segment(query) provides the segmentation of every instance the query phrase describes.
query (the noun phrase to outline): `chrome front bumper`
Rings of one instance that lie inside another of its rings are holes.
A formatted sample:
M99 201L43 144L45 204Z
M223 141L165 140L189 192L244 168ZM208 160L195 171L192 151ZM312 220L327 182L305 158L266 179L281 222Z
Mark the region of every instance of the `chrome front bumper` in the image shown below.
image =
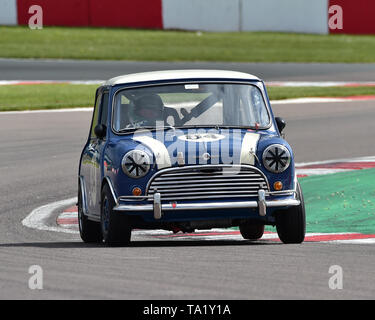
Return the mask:
M126 197L120 197L117 202L117 204L114 208L115 211L128 212L153 212L154 218L158 220L162 217L163 211L201 210L230 209L259 208L259 216L265 216L267 208L295 206L300 205L300 201L296 199L268 200L264 199L269 195L295 195L296 191L278 192L268 192L262 189L258 191L258 197L257 201L219 202L188 203L178 203L174 202L166 203L161 203L162 199L161 198L160 193L156 192L153 196L144 196L136 197L132 196ZM148 200L154 202L149 204L133 204L134 200ZM131 203L125 204L119 203L122 201L124 202L128 201Z

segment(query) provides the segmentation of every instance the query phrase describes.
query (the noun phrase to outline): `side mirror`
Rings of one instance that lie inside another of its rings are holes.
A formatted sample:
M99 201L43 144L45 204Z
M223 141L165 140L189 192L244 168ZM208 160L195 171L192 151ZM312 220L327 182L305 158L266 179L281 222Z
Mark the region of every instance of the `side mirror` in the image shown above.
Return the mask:
M280 117L276 117L275 120L279 131L281 134L284 129L286 125L286 123L284 119Z
M99 124L94 128L94 132L96 136L100 139L103 139L106 135L106 130L107 130L106 126L102 124Z

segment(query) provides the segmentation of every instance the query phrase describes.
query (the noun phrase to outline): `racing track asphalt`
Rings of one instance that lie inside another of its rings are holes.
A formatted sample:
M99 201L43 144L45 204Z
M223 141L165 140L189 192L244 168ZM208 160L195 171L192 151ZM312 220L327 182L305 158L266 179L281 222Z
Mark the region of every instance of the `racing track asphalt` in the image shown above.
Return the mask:
M75 196L77 188L77 169L80 152L88 133L91 112L67 112L59 113L0 114L0 299L246 299L375 299L375 271L373 267L375 249L373 245L306 243L299 245L284 245L279 243L219 241L145 241L140 237L129 248L114 248L83 244L77 235L34 230L21 226L21 220L35 208L45 204ZM295 149L297 161L314 161L347 157L374 155L373 140L375 109L374 102L336 103L274 106L275 114L284 116L287 121L287 138ZM43 290L31 290L27 287L30 275L27 268L36 264L43 268ZM336 264L343 268L343 290L332 290L328 288L329 267Z
M4 59L0 58L0 80L105 80L123 74L139 72L174 69L219 69L240 71L254 74L267 81L374 81L375 68L375 64L343 64L339 63L335 64L327 63L232 63L210 62L147 62L113 61L74 60Z

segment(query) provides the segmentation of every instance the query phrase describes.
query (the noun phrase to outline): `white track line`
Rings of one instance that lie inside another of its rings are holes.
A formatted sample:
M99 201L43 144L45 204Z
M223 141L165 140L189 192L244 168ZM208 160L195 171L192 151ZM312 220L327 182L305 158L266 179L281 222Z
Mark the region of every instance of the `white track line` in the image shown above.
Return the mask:
M320 161L310 162L306 162L296 163L295 166L296 168L313 165L322 165L336 163L342 163L361 162L375 162L375 156L365 156L367 157L349 158L339 159Z
M321 168L307 169L302 169L296 168L296 171L297 175L304 175L308 176L319 175L324 175L333 174L341 172L345 172L354 171L351 169L325 169Z
M70 233L78 234L78 231L64 228L59 226L51 226L47 224L47 221L50 217L53 212L58 209L62 207L75 205L77 202L77 197L73 197L75 198L71 198L64 200L55 202L39 207L33 210L27 217L22 220L22 225L31 228L39 230L59 232Z
M361 239L343 240L338 240L322 241L319 243L326 243L337 244L335 243L344 244L375 244L375 239L373 238L369 238L367 239Z
M345 98L333 98L329 97L323 98L316 98L312 97L310 98L308 97L306 98L285 99L281 100L272 100L270 101L271 105L275 105L294 104L302 104L321 103L348 102L359 101L359 100L355 99ZM360 100L360 101L364 101L365 100Z
M64 84L83 85L100 85L106 82L103 80L51 80L0 80L0 86L11 85L31 85L36 84L34 85L43 84Z
M267 83L266 81L266 86L270 86L271 87L275 86L280 87L345 87L366 86L375 86L375 82L362 81L356 82L344 82L322 81L308 81L310 82L304 81L268 81Z
M47 221L53 212L60 208L65 207L74 206L77 202L77 197L68 199L55 202L39 207L33 210L26 218L22 220L22 224L27 227L40 230L69 233L74 234L80 233L76 230L73 229L77 227L73 225L66 225L63 227L58 225L54 226L47 225ZM296 171L303 171L303 166L310 165L325 164L341 162L360 162L375 161L375 156L370 156L366 157L363 157L347 159L338 159L334 160L300 163L295 163ZM322 243L337 243L360 244L375 244L375 239L354 239L352 240L342 240L322 241ZM140 230L135 232L135 234L142 235L163 235L171 233L164 230ZM78 214L70 211L65 213L60 213L59 217L63 217L65 215L70 218L75 216ZM236 240L243 239L239 235L230 235L228 239ZM265 234L263 239L272 238L276 236L273 234ZM210 239L222 239L222 236L210 236ZM306 236L318 235L320 234L306 234ZM175 238L182 239L186 238L182 236ZM324 171L330 171L325 169L321 169ZM324 173L321 170L320 173Z
M73 226L68 227L52 226L48 225L47 222L53 212L62 207L73 206L77 201L77 197L55 202L39 207L33 210L26 218L22 220L22 224L25 226L33 229L45 231L60 232L72 234L79 234L79 231ZM227 235L223 236L216 234L214 235L196 236L192 238L190 236L186 236L171 237L175 240L184 240L188 239L203 240L244 240L240 234ZM341 240L319 241L319 243L342 244L344 243L349 244L375 244L375 239L354 239L352 240ZM134 235L155 236L159 235L160 236L170 235L171 232L163 230L137 230L133 232ZM261 240L268 240L277 239L278 235L275 233L265 233ZM325 233L307 233L305 238L318 235L329 235ZM214 231L218 232L221 230L225 232L228 230L219 229L214 229L210 231ZM336 233L339 234L351 234L349 233ZM201 230L202 233L205 230Z
M8 111L0 112L0 115L6 115L19 114L17 115L24 114L29 114L48 113L52 113L71 112L92 112L94 108L90 107L86 107L88 108L69 108L55 109L37 110L33 110L13 111Z

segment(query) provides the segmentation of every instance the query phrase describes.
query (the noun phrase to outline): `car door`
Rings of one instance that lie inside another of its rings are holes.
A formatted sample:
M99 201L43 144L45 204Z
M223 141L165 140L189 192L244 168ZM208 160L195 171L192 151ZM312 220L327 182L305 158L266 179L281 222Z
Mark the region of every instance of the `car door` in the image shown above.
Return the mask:
M106 137L98 138L95 133L95 127L100 124L107 126L108 110L108 100L109 92L104 90L104 91L98 93L90 135L90 139L87 148L87 153L89 158L88 179L87 186L89 195L88 198L88 210L91 215L98 217L100 216L101 180L102 182L102 163L103 153L106 142Z

